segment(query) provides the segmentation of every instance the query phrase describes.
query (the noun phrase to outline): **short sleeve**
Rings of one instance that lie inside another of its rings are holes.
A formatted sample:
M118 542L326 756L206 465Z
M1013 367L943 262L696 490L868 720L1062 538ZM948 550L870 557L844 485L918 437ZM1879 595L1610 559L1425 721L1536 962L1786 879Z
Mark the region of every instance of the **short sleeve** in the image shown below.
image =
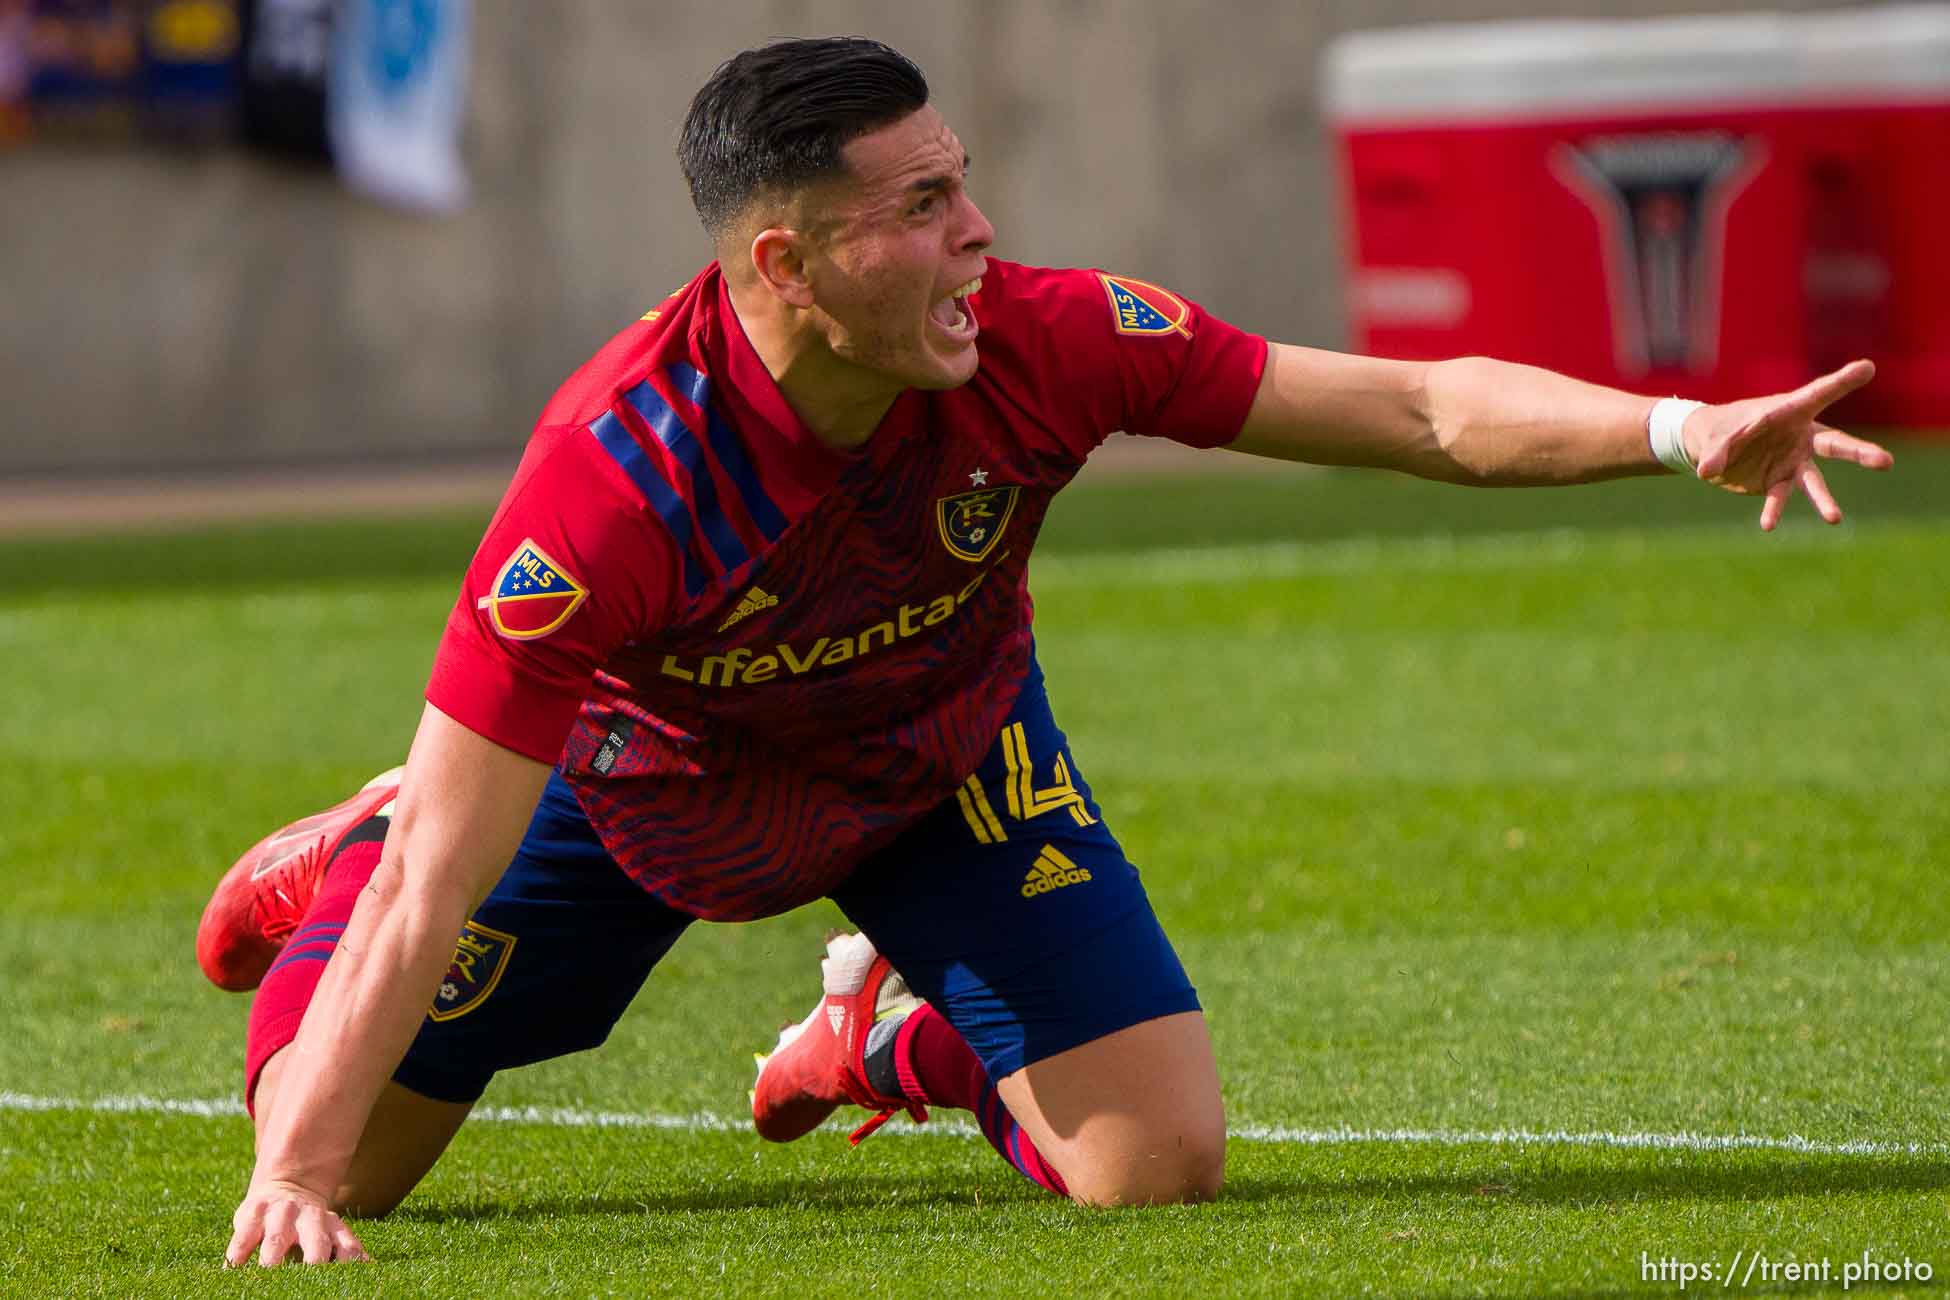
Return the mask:
M675 603L677 553L668 535L580 428L539 429L470 566L437 652L426 695L429 702L477 734L544 763L556 763L596 670L622 645L650 634L667 623Z
M1168 438L1197 447L1221 446L1237 437L1256 394L1268 351L1265 340L1231 325L1173 291L1135 278L1092 270L1041 271L1024 286L1048 334L1067 400L1083 405L1079 415L1099 440L1113 431Z

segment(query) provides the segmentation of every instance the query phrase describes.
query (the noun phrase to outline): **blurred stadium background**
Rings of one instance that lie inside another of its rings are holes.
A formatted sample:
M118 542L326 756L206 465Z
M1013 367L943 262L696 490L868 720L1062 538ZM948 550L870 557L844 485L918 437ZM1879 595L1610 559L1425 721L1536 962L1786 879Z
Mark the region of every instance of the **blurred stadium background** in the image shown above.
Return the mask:
M1240 324L1282 339L1334 347L1365 340L1344 307L1351 300L1441 313L1442 284L1349 281L1349 201L1324 103L1323 52L1343 33L1437 20L1654 17L1699 11L1698 1L1496 0L1293 3L1229 0L1222 9L1136 0L994 0L916 4L879 0L781 0L739 5L572 0L359 0L0 0L0 214L6 306L0 313L0 478L42 487L50 477L340 464L371 456L396 467L475 457L505 466L551 388L601 340L695 270L708 254L671 153L676 125L704 71L732 51L780 33L875 33L917 57L977 160L977 192L1001 231L997 254L1038 263L1102 265L1178 287ZM360 88L343 67L376 63L424 99L434 137L450 108L459 150L381 135L356 143L407 180L340 186L328 166L323 85L335 63L346 101ZM1520 256L1527 233L1520 189L1487 174L1434 195L1503 201L1510 236L1483 257ZM1386 160L1371 188L1384 209L1416 175ZM1539 306L1519 327L1559 339L1579 333ZM1711 8L1786 13L1818 6L1777 2ZM1507 344L1499 325L1455 336ZM1414 332L1373 342L1413 348ZM1603 338L1601 314L1582 333Z

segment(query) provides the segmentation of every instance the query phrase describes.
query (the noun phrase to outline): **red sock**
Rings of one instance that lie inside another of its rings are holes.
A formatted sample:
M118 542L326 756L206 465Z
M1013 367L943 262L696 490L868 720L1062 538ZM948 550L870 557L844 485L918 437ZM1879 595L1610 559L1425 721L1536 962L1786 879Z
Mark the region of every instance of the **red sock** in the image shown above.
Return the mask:
M956 1030L929 1005L924 1004L903 1022L895 1038L894 1063L903 1090L909 1098L930 1105L972 1111L984 1136L999 1153L1029 1179L1062 1196L1069 1195L1062 1176L1046 1162L1004 1104L978 1057Z
M265 1062L295 1038L305 1011L350 916L359 895L379 861L383 843L374 839L347 844L333 859L321 889L267 971L252 1001L246 1044L246 1106L254 1114L254 1091Z

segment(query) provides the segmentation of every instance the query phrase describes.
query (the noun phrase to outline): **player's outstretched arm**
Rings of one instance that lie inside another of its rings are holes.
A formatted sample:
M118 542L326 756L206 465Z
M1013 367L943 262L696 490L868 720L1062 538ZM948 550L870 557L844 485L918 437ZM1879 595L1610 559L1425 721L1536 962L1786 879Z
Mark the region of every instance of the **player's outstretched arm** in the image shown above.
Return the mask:
M256 1165L224 1257L228 1266L242 1265L255 1252L266 1267L296 1256L308 1264L366 1257L362 1245L331 1206L383 1083L402 1059L452 958L455 936L510 860L530 818L550 769L477 735L428 705L413 743L380 863L363 891L291 1046L269 1114L261 1115Z
M1484 486L1551 485L1664 472L1649 445L1647 425L1654 399L1579 381L1539 368L1475 357L1432 363L1393 361L1272 343L1258 393L1233 450L1310 463L1388 468L1436 480ZM1683 440L1700 478L1734 492L1762 495L1761 528L1772 529L1795 490L1804 491L1828 523L1842 516L1816 464L1817 458L1841 459L1874 469L1889 469L1893 459L1884 448L1827 426L1820 418L1827 407L1873 378L1873 364L1860 360L1789 392L1700 408L1684 419Z

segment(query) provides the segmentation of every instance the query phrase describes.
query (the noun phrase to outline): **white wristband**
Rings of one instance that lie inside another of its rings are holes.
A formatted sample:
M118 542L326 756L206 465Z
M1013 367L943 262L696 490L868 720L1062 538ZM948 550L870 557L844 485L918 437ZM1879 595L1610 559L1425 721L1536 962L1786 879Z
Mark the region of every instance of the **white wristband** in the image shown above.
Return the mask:
M1683 427L1686 417L1705 403L1674 397L1658 400L1651 409L1647 422L1650 448L1655 458L1674 472L1696 477L1697 467L1686 446L1683 436Z

